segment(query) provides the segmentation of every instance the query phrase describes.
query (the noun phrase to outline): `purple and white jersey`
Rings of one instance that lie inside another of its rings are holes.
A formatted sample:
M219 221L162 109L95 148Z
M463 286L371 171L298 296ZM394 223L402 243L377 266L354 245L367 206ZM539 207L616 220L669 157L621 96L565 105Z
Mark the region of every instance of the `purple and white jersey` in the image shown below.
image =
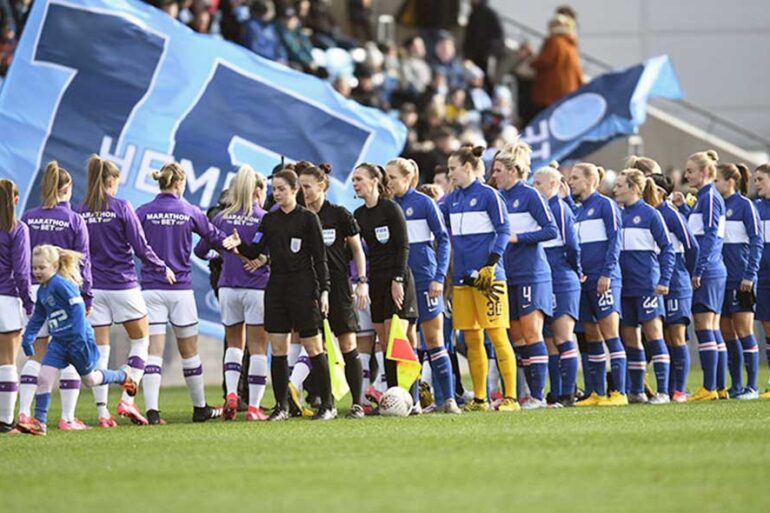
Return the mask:
M151 269L156 273L165 275L165 264L155 253L148 243L142 226L130 203L123 199L107 196L102 211L92 213L85 204L80 205L77 210L85 221L89 232L91 261L93 277L93 285L95 289L110 290L125 290L139 287L133 258L134 254L142 260L145 269Z
M31 293L31 256L29 233L28 227L21 221L17 221L14 229L10 231L0 230L0 295L17 297L21 299L27 314L31 315L34 308Z
M241 288L264 290L268 282L270 269L268 265L263 266L254 272L250 272L244 269L243 262L239 256L229 251L222 251L221 254L223 262L222 269L218 282L218 287ZM249 241L253 240L259 228L261 222L266 212L255 202L250 216L245 215L241 212L229 215L217 214L212 223L226 234L232 233L234 229L238 230L241 239ZM195 254L200 258L205 259L212 247L208 241L202 238L195 247Z
M160 193L150 202L139 207L136 212L144 229L147 240L156 253L174 273L177 280L175 284L168 284L165 275L165 270L159 272L154 269L143 266L141 276L141 285L143 289L186 290L192 289L191 263L192 243L192 233L196 233L217 250L222 249L221 243L227 235L211 224L203 212L197 207L171 193Z
M93 298L92 291L92 279L88 229L79 214L72 209L69 202L60 202L56 206L49 208L38 207L30 210L23 214L22 221L29 227L30 247L34 250L35 246L47 244L54 245L64 249L74 250L84 255L81 265L81 271L83 279L81 290L87 309L90 308ZM32 275L32 284L38 283Z

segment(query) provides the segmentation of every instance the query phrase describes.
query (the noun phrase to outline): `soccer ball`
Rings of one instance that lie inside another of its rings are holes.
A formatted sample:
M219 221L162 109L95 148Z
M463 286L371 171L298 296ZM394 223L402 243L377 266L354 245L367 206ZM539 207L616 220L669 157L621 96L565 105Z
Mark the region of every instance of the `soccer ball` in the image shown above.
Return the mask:
M413 400L411 394L402 388L398 387L391 387L382 395L379 403L380 413L383 416L388 416L405 417L409 415L413 406Z

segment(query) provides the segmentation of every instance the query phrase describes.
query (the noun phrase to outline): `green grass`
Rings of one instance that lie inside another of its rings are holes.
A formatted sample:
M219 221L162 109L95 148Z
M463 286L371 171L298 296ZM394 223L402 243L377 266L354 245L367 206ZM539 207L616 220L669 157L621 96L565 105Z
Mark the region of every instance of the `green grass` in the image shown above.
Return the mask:
M189 403L185 389L164 389L162 399L169 426L141 428L122 424L120 429L62 433L53 428L47 437L0 436L0 512L77 511L188 511L419 512L630 512L761 512L770 510L765 490L770 459L770 401L712 403L603 409L594 408L463 415L459 417L432 415L402 419L374 418L317 423L301 419L280 423L213 422L192 426ZM95 416L88 391L83 393L79 416L94 424ZM218 396L220 389L207 390L210 400Z

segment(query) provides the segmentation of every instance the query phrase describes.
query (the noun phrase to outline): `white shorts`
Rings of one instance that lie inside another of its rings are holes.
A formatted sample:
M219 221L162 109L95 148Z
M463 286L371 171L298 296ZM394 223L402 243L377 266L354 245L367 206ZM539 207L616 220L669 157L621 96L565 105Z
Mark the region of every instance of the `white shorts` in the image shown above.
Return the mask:
M113 290L93 289L94 296L91 315L89 317L89 321L92 327L109 326L114 323L119 324L129 321L142 319L147 316L147 309L141 289L137 288L122 290Z
M357 309L356 312L358 317L359 329L356 335L363 336L373 336L375 333L373 326L370 309L367 305L367 307L361 310Z
M21 299L11 296L0 295L0 333L10 333L19 331L26 325L26 317Z
M197 335L198 331L198 315L193 290L144 290L142 293L148 310L149 318L149 335L165 335L166 327L170 321L177 337L184 338Z
M222 323L227 327L239 324L244 322L249 325L264 325L264 290L225 287L219 289L219 301Z
M49 322L45 321L42 326L38 333L37 338L45 338L49 336L48 327L48 323ZM32 299L35 303L37 300L37 293L40 286L39 284L34 284L31 288L31 293Z

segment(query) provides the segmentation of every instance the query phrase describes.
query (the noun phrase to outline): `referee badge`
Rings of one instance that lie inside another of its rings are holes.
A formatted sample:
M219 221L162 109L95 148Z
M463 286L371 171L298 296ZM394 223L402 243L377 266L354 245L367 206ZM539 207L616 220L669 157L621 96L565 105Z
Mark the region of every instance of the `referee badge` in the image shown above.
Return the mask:
M333 229L324 229L323 232L323 240L325 245L328 246L332 246L334 243L336 239L336 229L331 228Z
M385 244L389 241L390 235L388 226L382 226L380 227L375 227L375 234L376 238L381 244Z
M300 238L291 238L290 244L290 248L293 253L297 253L300 251L301 247L302 239Z

